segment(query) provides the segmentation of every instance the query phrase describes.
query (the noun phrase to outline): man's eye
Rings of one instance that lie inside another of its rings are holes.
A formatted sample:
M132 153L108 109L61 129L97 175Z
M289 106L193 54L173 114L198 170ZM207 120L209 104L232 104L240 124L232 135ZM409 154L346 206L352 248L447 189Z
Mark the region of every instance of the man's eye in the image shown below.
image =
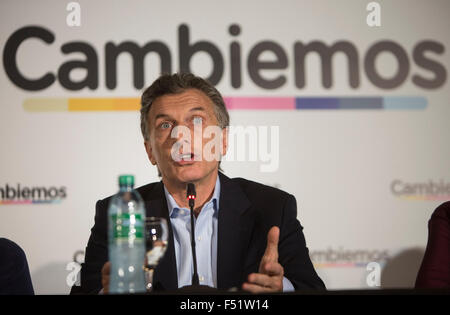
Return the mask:
M164 122L160 125L161 129L169 129L171 127L171 123L167 122Z
M199 125L202 124L203 120L201 117L194 117L193 122L195 125Z

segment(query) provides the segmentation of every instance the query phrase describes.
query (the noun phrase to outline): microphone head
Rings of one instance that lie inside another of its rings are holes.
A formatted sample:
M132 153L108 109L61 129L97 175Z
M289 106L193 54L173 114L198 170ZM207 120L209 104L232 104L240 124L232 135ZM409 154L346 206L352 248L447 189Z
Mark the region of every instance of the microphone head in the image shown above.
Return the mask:
M187 186L187 196L186 196L189 201L189 205L192 207L193 207L196 196L195 185L192 183L188 183Z

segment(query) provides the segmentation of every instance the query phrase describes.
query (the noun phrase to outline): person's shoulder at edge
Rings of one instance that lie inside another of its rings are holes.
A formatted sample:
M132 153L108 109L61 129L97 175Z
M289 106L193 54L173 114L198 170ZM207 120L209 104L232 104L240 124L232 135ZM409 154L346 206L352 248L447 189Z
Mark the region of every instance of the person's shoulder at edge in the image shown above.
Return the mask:
M450 201L446 201L438 206L433 212L431 216L430 220L439 219L444 219L450 222Z

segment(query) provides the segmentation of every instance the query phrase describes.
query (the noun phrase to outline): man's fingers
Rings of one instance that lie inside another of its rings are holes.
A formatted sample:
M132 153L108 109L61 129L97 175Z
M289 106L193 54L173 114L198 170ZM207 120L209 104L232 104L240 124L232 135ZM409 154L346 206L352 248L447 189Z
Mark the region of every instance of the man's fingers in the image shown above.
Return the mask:
M271 252L269 253L276 252L278 255L278 249L279 235L280 231L278 227L276 225L269 230L267 237L267 243L266 252Z
M278 248L279 234L280 232L278 227L274 225L269 231L267 237L267 244L265 252L261 260L260 265L260 272L262 272L262 266L268 262L278 262Z
M284 275L284 269L279 263L275 263L269 262L268 263L264 263L261 267L261 272L270 276L274 276L283 277Z
M248 281L243 284L242 289L254 293L277 292L281 292L283 289L283 281L281 276L270 276L263 274L257 273L253 273L248 276Z
M242 285L242 289L245 291L247 291L255 294L264 293L268 293L274 291L269 288L261 287L261 286L249 283L245 283Z
M109 274L110 272L110 267L111 265L109 261L105 263L102 268L101 273L104 274Z
M248 276L248 283L254 284L257 285L264 287L270 287L272 283L270 277L264 274L254 273L253 273Z
M102 279L103 293L108 293L109 289L110 268L110 262L106 262L103 266L101 270Z

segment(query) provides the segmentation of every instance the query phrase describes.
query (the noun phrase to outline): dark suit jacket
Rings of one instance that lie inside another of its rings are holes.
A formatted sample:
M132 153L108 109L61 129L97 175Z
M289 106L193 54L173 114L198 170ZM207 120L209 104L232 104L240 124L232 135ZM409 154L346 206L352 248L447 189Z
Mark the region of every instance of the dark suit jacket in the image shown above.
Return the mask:
M416 280L415 288L450 288L450 201L445 202L435 209L428 223L428 240L426 250Z
M258 272L259 264L266 248L267 234L272 225L280 227L279 252L279 263L284 267L285 277L289 279L296 289L325 289L324 284L316 273L310 260L301 225L297 219L296 200L292 195L274 188L240 178L231 179L219 172L221 188L218 223L217 276L217 285L219 289L240 288L250 273ZM101 268L108 259L107 236L107 218L108 206L111 196L97 202L96 207L95 224L91 230L91 234L86 250L84 263L81 270L81 293L98 293L101 289ZM173 290L178 289L176 262L172 229L162 182L150 184L137 188L145 203L147 216L165 217L169 225L169 242L167 251L154 273L154 289Z
M21 247L9 239L0 238L0 295L34 295L34 292L30 275L28 264L25 253Z

